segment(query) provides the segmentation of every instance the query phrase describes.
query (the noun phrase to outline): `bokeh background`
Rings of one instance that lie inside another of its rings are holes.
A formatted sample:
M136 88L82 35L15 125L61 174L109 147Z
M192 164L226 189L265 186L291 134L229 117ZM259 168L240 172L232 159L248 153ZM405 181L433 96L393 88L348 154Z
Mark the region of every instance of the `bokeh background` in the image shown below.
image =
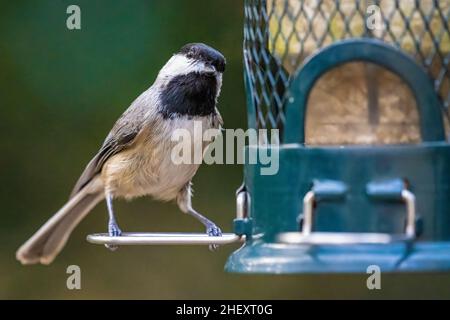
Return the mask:
M222 51L228 61L219 107L227 128L246 128L245 101L242 74L242 36L243 6L240 0L160 0L12 1L0 0L0 15L0 215L0 299L217 299L348 298L450 298L450 274L382 275L382 290L370 291L366 288L366 275L320 275L284 276L236 275L224 273L223 267L227 257L237 246L225 246L215 253L209 252L206 247L186 246L122 247L114 253L85 241L86 234L106 231L107 218L105 204L100 204L77 228L61 255L49 266L21 266L15 259L15 250L65 202L72 187L87 162L95 153L114 122L136 96L151 85L159 69L175 51L187 42L204 42ZM242 179L242 168L238 165L203 165L195 178L194 206L229 232L235 211L235 191ZM180 213L174 204L161 203L145 198L128 203L119 200L115 203L121 228L128 231L202 231L203 227L190 217ZM66 29L66 7L71 4L80 5L82 15L82 29L73 31ZM80 265L82 272L82 289L70 291L66 287L66 267L72 264Z

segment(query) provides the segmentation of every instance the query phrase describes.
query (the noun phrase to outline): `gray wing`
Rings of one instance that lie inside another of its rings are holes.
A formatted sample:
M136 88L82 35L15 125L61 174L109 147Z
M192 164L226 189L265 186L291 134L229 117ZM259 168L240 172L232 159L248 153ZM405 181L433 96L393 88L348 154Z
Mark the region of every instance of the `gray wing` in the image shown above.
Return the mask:
M144 116L146 107L142 104L139 104L139 97L125 112L117 121L105 140L102 146L98 152L88 164L75 185L70 196L71 199L76 194L94 178L98 174L101 172L103 166L108 159L114 155L131 146L142 129L145 121Z

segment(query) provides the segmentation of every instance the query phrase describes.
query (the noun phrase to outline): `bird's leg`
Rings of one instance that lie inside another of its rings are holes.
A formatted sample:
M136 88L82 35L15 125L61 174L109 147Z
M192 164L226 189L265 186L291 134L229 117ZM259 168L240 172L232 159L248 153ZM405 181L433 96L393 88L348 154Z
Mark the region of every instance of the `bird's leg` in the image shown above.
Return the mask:
M109 219L108 224L108 230L109 236L120 236L122 233L116 221L115 215L113 209L113 205L112 203L113 199L111 194L107 192L105 197L107 206ZM112 245L105 245L108 249L112 250L116 250L118 246Z
M191 201L191 183L188 183L180 192L178 195L177 200L178 205L181 211L187 213L195 218L203 224L206 228L206 233L210 236L221 236L222 232L220 228L213 222L192 208ZM210 250L215 250L219 247L216 244L212 244L209 246Z
M188 212L188 213L202 223L207 229L207 231L208 235L213 236L221 236L222 234L221 229L214 223L193 209L189 207Z
M202 215L190 207L187 212L189 214L195 218L203 224L206 228L206 233L210 236L221 236L222 232L220 228L213 222ZM217 244L210 244L209 247L210 250L213 251L219 248Z

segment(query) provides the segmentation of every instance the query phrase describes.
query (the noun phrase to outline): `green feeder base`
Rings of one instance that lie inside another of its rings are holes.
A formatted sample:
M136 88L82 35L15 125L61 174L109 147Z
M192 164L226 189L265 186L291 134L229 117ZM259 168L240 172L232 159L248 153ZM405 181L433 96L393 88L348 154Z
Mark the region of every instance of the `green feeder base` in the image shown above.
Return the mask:
M339 245L325 245L321 246L277 244L264 243L255 241L242 247L231 255L226 263L225 270L229 272L242 273L264 273L277 274L300 273L366 273L368 267L374 265L378 266L382 272L441 272L450 271L450 242L378 244Z

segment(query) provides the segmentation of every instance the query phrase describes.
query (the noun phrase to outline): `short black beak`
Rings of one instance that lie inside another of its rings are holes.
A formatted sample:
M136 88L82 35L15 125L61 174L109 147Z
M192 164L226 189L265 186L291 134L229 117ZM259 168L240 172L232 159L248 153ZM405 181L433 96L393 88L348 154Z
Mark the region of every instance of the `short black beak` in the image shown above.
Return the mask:
M214 60L216 61L209 62L206 64L214 68L217 72L222 73L224 73L225 69L225 62L221 60Z
M224 73L225 69L225 67L226 63L223 61L217 61L213 64L217 71L221 73Z

